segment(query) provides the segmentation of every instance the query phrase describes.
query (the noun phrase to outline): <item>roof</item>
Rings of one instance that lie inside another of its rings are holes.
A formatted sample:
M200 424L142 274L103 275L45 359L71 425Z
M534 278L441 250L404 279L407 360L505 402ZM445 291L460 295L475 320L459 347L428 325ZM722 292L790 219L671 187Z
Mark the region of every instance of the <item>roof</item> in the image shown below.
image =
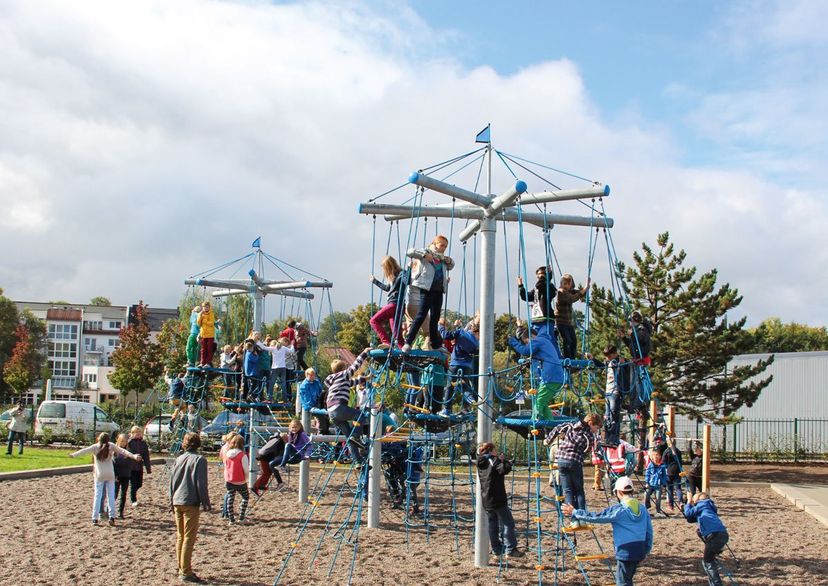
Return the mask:
M332 360L339 359L352 364L356 359L356 357L349 349L342 347L328 346L324 346L319 348L317 355Z
M163 325L166 321L179 319L179 308L161 308L147 307L147 321L151 331L160 331ZM138 305L132 305L129 309L129 313L128 324L133 325L135 318L135 311Z
M82 310L70 308L49 308L47 311L47 320L58 321L82 321Z

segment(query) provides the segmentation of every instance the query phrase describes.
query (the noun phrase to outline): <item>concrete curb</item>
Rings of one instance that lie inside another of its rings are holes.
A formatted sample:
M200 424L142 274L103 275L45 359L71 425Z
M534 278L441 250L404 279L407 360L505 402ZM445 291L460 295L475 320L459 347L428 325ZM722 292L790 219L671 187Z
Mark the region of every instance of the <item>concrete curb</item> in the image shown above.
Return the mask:
M92 472L93 468L91 463L86 465L82 465L52 468L17 471L0 473L0 482L7 481L25 479L31 479ZM165 459L150 460L152 465L164 465L166 461Z
M771 484L771 489L778 494L785 498L799 509L804 511L812 516L823 524L828 526L828 488L823 486L809 485Z

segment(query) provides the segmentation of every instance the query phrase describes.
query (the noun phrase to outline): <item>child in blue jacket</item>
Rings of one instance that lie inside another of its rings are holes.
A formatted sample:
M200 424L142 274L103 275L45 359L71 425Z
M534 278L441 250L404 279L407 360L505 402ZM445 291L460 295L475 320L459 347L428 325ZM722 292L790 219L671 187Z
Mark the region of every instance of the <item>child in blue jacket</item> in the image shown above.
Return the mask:
M563 513L577 520L589 523L608 523L612 525L614 548L617 562L616 573L616 586L632 586L634 575L640 562L644 560L652 548L653 542L653 528L649 513L634 496L634 487L630 477L622 476L617 479L614 486L615 494L620 503L611 506L598 513L590 513L565 503L561 505Z
M511 337L508 341L509 346L523 356L531 356L531 364L534 375L540 378L538 389L533 408L533 419L538 420L551 420L553 416L549 406L556 398L565 381L565 374L557 348L547 334L548 329L541 329L537 335L533 336L530 344L528 330L522 328L517 332L519 337Z
M667 485L667 467L664 463L660 452L653 450L650 453L650 461L645 470L646 491L645 496L646 509L650 509L652 495L655 493L656 507L656 511L668 517L661 507L663 492Z
M464 329L459 319L455 323L455 329L450 331L445 328L445 321L441 319L438 328L439 333L444 340L454 340L454 344L449 365L449 378L457 381L461 389L461 395L467 404L472 404L477 400L476 385L476 378L474 374L474 357L479 350L479 323L473 322L468 329ZM442 415L449 415L451 408L450 402L446 401L442 411Z
M711 586L721 586L723 582L719 573L719 564L716 558L723 550L729 539L729 535L723 523L718 516L717 507L706 492L699 492L694 495L688 492L688 502L685 506L684 511L685 519L690 523L698 523L697 533L705 544L703 559L703 567Z

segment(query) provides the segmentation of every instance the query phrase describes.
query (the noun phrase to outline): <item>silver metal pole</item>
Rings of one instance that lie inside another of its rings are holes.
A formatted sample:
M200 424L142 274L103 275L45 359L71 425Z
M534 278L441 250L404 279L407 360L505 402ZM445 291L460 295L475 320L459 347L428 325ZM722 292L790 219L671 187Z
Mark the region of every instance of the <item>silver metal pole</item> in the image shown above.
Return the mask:
M381 481L381 442L377 441L381 436L380 431L382 417L378 408L374 407L371 409L370 426L372 440L371 443L369 459L370 464L368 491L368 528L379 528L380 522L380 511L382 486Z
M254 318L253 329L256 330L261 331L264 321L263 317L264 307L264 296L260 289L257 288L253 294Z
M299 478L298 501L299 504L304 504L307 502L309 494L309 483L310 459L304 459L300 461L299 472L300 470ZM309 430L311 429L311 416L309 411L303 409L301 415L302 424L306 433L310 436Z
M249 477L248 481L249 487L252 489L259 471L256 458L257 450L257 435L255 431L254 418L254 409L250 408L249 411L248 442L249 454Z
M491 423L491 403L487 394L491 378L488 374L492 368L494 325L494 303L496 223L495 219L486 219L481 222L480 234L481 238L480 326L480 335L478 392L477 443L491 441L492 430ZM482 495L479 481L476 485L475 532L475 567L482 568L488 566L489 552L489 544L486 513L483 507Z

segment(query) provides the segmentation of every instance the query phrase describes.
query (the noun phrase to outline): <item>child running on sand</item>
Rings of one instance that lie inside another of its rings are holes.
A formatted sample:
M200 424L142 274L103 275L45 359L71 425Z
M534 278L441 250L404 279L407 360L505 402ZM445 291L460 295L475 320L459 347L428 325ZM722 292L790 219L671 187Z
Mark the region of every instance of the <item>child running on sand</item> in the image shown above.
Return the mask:
M109 514L109 522L110 526L115 526L115 473L113 463L113 455L118 454L141 462L141 456L133 454L111 442L109 434L101 433L98 437L97 443L72 453L70 457L74 458L91 453L94 457L94 480L95 484L93 501L92 520L93 525L99 525L103 496L106 495Z

